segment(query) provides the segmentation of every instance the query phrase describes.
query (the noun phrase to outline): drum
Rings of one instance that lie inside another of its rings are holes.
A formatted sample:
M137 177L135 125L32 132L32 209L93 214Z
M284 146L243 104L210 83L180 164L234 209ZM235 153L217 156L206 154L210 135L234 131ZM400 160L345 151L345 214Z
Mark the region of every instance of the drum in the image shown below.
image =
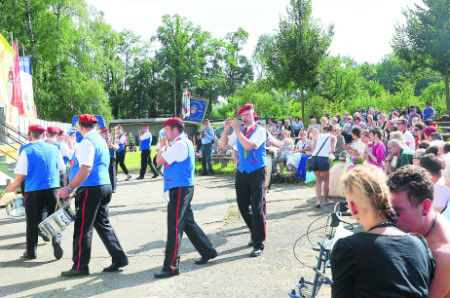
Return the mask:
M19 198L15 198L9 201L6 207L6 210L7 214L14 217L23 216L25 215L24 198L25 197L17 197Z
M265 183L265 187L266 189L270 189L272 176L272 172L274 160L273 156L270 151L266 151L266 172Z
M70 201L67 201L60 209L56 211L52 214L46 219L39 224L39 229L43 234L49 238L51 238L61 232L75 220L76 214L70 206Z

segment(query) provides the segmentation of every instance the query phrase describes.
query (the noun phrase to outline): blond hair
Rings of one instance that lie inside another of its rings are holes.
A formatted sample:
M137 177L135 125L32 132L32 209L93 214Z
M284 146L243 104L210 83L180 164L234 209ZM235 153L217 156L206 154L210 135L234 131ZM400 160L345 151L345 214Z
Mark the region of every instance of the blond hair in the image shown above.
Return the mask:
M360 206L366 209L369 205L374 209L378 216L383 215L389 220L393 222L397 219L390 200L390 192L386 182L386 177L384 172L376 166L369 164L363 164L363 165L356 167L344 175L342 179L346 193L352 193L354 188L358 188L364 196L357 199Z

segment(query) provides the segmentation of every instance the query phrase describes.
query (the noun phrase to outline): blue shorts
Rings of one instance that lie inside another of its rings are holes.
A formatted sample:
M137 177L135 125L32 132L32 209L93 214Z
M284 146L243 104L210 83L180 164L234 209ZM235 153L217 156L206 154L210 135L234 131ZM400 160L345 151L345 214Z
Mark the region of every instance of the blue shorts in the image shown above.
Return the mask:
M318 157L320 156L316 157L315 166L316 171L329 171L331 166L329 157Z

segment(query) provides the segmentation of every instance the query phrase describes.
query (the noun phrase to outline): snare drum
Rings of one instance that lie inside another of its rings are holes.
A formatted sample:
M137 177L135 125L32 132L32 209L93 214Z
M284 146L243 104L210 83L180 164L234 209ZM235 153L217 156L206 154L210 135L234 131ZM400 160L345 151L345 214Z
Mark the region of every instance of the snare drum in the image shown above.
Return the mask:
M266 170L265 187L266 189L270 189L272 176L272 172L274 163L274 152L269 150L266 150Z
M51 238L61 232L75 220L75 216L76 214L70 206L70 201L68 201L58 210L56 211L45 220L40 223L38 227L43 234L48 237Z
M9 201L6 207L6 210L7 214L14 217L23 216L25 215L24 198L25 197L17 197L19 198L15 198Z

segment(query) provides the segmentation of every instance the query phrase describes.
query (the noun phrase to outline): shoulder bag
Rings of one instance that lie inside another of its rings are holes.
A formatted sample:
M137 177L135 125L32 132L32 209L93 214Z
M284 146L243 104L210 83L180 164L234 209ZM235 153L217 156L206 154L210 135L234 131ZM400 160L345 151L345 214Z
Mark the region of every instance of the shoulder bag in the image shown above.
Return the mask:
M317 150L317 154L308 158L306 161L305 167L307 171L315 171L316 169L316 160L317 156L320 152L322 149L324 145L327 141L329 139L330 135L325 139L325 140L318 151Z

